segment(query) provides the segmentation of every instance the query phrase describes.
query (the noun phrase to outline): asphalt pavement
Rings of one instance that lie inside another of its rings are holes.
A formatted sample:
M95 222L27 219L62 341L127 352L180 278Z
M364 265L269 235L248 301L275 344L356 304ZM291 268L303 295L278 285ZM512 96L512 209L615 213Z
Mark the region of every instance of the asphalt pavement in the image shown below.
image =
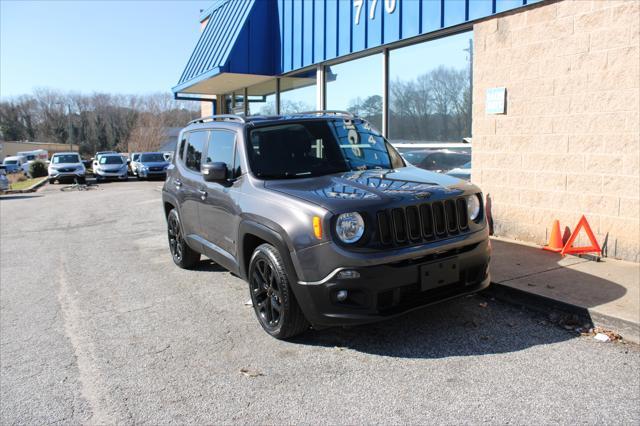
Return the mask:
M276 341L261 330L249 305L247 284L204 259L196 271L183 271L172 263L168 250L159 189L161 182L104 183L94 191L66 193L48 184L38 193L0 197L0 420L1 424L223 423L278 424L287 423L339 424L372 423L524 423L528 424L575 423L639 424L640 420L640 349L634 344L601 343L553 324L545 316L479 296L468 297L433 306L390 321L365 326L311 331L292 342Z

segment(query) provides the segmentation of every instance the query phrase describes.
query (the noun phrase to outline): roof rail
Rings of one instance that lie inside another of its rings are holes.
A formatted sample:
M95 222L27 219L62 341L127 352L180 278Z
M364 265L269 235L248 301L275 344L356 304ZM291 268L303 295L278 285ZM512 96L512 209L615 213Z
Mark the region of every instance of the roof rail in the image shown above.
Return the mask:
M190 121L186 126L196 123L202 123L210 121L234 121L242 123L246 122L244 118L238 115L224 114L222 115L214 115L203 117Z
M308 111L290 114L286 114L289 115L303 115L324 114L343 115L348 117L351 118L355 118L356 116L350 112L346 111L338 110L316 110L314 111Z

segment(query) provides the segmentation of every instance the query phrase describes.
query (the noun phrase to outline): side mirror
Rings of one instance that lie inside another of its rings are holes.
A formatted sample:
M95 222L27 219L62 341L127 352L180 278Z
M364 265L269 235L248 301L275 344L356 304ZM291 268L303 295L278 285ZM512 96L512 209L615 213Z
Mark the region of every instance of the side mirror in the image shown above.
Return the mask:
M222 162L216 162L212 163L208 163L203 165L201 170L205 181L210 182L221 182L226 181L227 177L227 167L226 163Z

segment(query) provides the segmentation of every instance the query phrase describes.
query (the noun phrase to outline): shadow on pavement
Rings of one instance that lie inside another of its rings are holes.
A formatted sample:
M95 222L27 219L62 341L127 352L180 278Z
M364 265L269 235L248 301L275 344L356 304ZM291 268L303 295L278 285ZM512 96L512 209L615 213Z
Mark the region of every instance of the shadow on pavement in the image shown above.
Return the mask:
M201 261L195 266L190 269L194 271L217 272L226 272L228 271L213 261L207 258L203 257Z
M403 316L372 324L346 328L334 328L310 332L293 341L300 344L348 348L362 352L386 356L417 358L437 358L453 356L470 356L520 351L534 346L563 342L579 335L574 330L592 327L597 322L588 309L612 302L622 306L629 297L624 286L603 277L604 262L598 265L579 258L560 258L557 254L522 245L491 241L494 247L491 269L493 285L479 295L462 298L430 306ZM522 305L542 313L538 315L530 310L522 310ZM601 276L591 273L594 266ZM570 332L557 325L567 326ZM625 324L620 323L618 327L623 328Z
M575 338L577 334L566 331L552 324L544 318L501 302L487 299L480 296L471 296L430 306L403 316L377 323L347 328L333 328L308 332L292 342L300 344L330 347L343 347L370 354L394 357L417 358L439 358L455 356L472 356L515 352L539 345L551 344Z

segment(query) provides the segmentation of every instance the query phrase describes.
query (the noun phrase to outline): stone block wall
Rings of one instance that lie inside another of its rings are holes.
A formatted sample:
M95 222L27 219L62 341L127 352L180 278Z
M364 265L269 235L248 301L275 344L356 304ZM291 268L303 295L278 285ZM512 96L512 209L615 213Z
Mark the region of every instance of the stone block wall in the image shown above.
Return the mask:
M640 19L640 1L565 0L544 3L502 17L491 18L474 25L473 108L473 161L472 178L490 198L495 234L541 244L546 243L553 219L559 219L562 227L574 228L582 214L586 216L601 245L606 241L608 256L640 262L640 56L639 49ZM506 115L488 115L485 111L485 90L495 87L507 87Z

